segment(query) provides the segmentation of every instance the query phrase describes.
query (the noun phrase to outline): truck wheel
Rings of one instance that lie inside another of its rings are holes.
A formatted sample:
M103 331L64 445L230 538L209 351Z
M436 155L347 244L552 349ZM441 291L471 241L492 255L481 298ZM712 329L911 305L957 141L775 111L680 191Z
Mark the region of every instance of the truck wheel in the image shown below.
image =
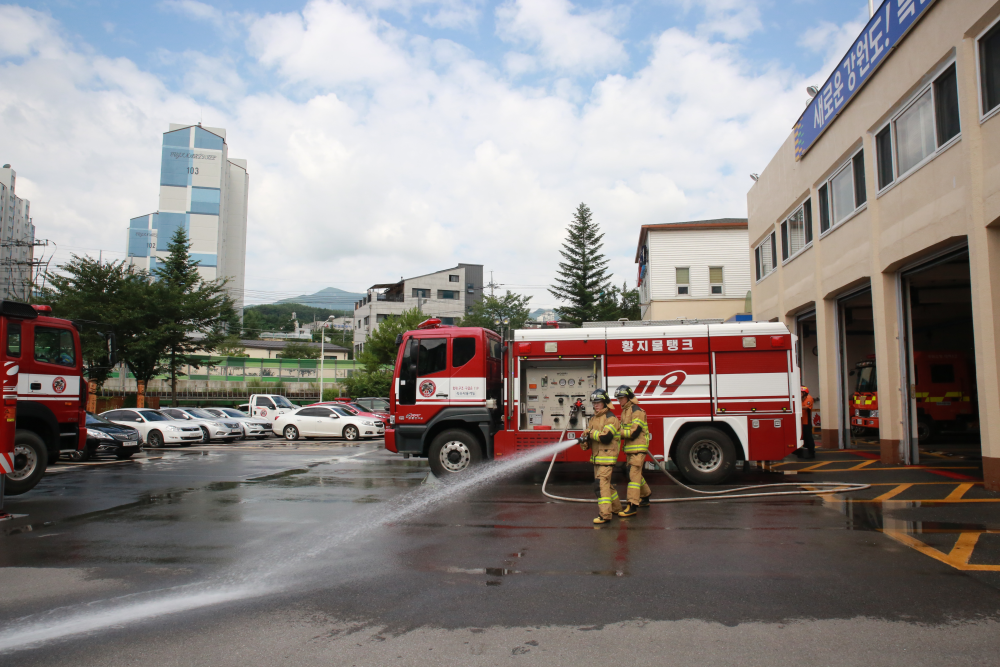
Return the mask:
M677 447L676 464L686 479L693 484L721 484L734 472L736 459L736 450L729 436L717 429L710 427L699 427L688 431L682 438Z
M48 452L45 444L40 437L31 431L23 430L17 430L15 435L14 450L14 472L7 475L5 486L5 494L10 496L19 495L31 490L43 476L47 466Z
M483 458L482 450L477 439L471 434L463 430L454 429L441 432L433 441L428 452L429 463L432 471L437 477L446 477L463 471L472 466L481 462Z
M917 436L920 443L924 444L931 441L935 434L935 430L933 421L925 418L919 418L917 425Z
M850 430L852 437L861 437L867 434L867 427L852 425Z

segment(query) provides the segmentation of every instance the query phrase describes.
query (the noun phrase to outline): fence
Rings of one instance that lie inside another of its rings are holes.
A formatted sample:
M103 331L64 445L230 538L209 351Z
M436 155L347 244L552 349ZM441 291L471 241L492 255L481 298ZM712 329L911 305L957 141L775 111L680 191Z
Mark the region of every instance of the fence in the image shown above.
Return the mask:
M183 365L180 369L182 378L186 380L217 382L253 382L319 383L319 360L274 359L260 359L236 357L201 357L205 362L199 366ZM323 377L324 382L348 378L363 367L355 360L324 360ZM112 380L122 380L117 370L111 374ZM167 380L169 375L159 375L153 380ZM134 376L129 372L125 377L134 381Z

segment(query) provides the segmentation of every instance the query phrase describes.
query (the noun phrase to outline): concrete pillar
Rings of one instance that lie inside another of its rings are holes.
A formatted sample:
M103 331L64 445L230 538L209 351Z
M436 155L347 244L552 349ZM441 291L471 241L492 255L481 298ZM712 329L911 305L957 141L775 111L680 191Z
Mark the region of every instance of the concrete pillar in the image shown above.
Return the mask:
M839 426L842 422L843 394L839 385L838 369L838 356L839 336L836 324L836 301L831 299L818 299L816 303L816 312L818 363L821 403L820 409L821 421L821 436L817 446L830 449L839 449L841 445Z
M871 282L873 307L878 389L879 435L882 464L901 464L905 462L903 422L903 402L904 390L902 380L900 345L901 341L898 303L895 273L875 273Z

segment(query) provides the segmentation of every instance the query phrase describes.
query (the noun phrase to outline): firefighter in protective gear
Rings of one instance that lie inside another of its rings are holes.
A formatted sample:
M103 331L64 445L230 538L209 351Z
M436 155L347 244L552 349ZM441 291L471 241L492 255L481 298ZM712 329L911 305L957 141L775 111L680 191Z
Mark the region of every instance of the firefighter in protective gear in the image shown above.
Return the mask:
M620 517L634 517L639 507L648 507L651 491L642 474L649 442L646 412L640 408L631 387L622 384L615 390L615 396L622 408L621 425L621 441L625 451L629 481L627 495L628 505L619 513Z
M808 387L801 385L802 407L802 434L803 446L795 451L795 455L799 458L810 459L815 459L815 445L812 430L812 411L814 404L814 400L810 395Z
M595 484L598 488L598 502L599 516L593 520L593 524L603 524L611 521L613 514L623 510L617 492L611 482L612 473L619 455L619 421L610 410L610 398L604 389L596 389L591 396L594 414L588 422L587 429L580 435L580 445L583 450L592 449L591 461L594 465Z

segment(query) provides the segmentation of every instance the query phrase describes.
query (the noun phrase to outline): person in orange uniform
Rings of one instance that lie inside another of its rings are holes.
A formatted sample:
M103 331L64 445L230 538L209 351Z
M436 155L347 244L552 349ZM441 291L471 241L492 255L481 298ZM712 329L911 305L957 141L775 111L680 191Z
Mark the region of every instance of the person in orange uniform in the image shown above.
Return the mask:
M593 524L603 524L611 521L613 513L622 512L622 506L616 490L611 482L612 473L618 458L620 449L620 422L610 409L610 398L605 390L599 388L592 393L591 397L594 413L579 440L579 444L583 450L593 449L591 460L594 466L595 484L598 488L598 502L599 516L593 520Z
M812 421L811 417L814 401L805 385L801 387L802 399L802 433L803 447L797 449L795 453L797 457L805 459L815 459L815 447L811 425Z

